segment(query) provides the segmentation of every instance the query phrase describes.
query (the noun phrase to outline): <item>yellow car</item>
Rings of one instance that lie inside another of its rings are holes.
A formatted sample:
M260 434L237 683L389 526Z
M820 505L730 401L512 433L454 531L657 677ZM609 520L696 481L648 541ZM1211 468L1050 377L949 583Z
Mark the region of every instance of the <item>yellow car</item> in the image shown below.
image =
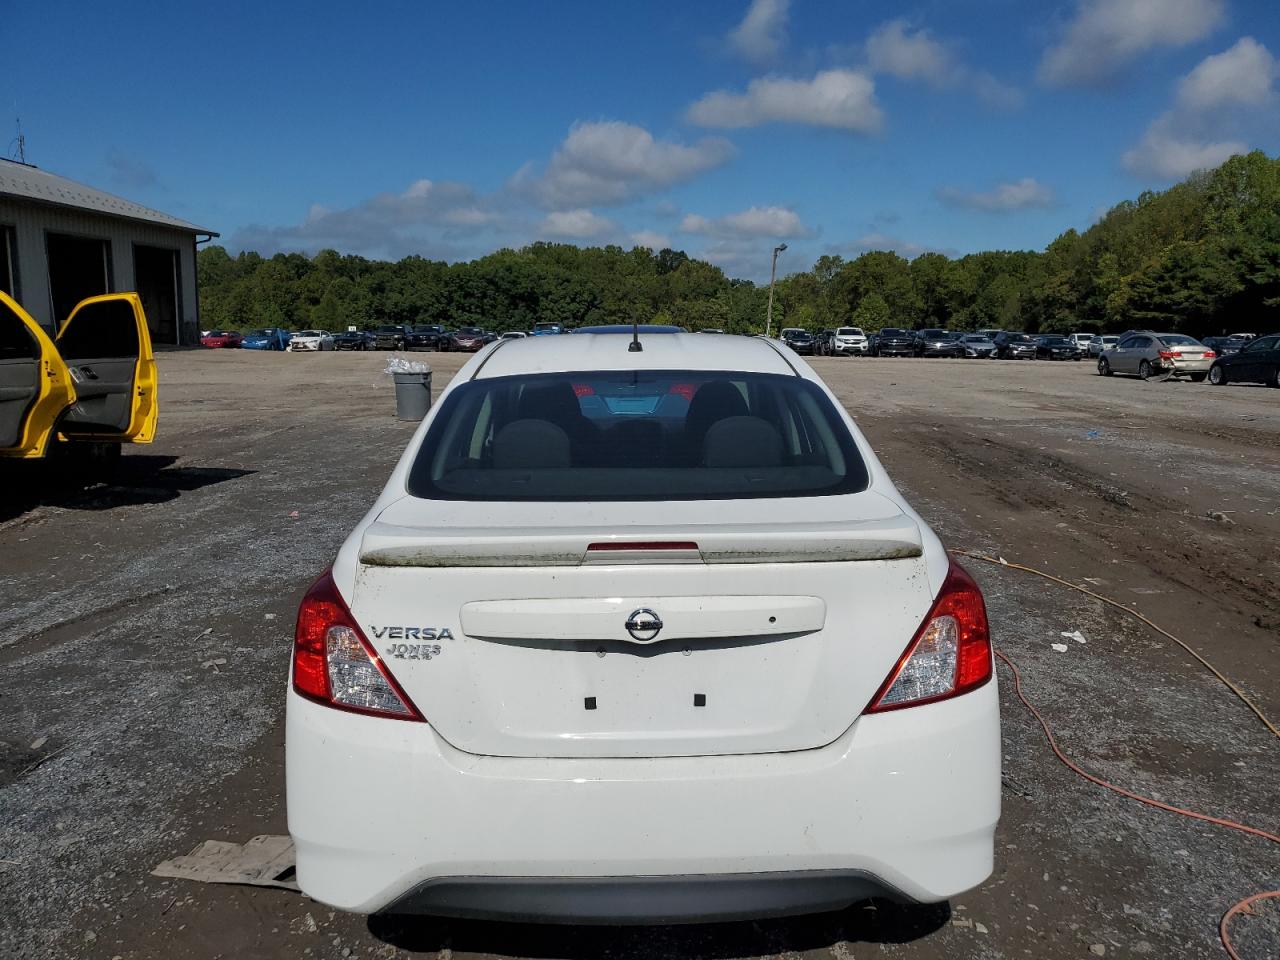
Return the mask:
M15 300L0 291L0 458L40 459L55 451L108 444L117 452L121 443L150 443L154 437L158 411L156 366L144 311L137 293L120 293L91 297L78 304L53 340Z

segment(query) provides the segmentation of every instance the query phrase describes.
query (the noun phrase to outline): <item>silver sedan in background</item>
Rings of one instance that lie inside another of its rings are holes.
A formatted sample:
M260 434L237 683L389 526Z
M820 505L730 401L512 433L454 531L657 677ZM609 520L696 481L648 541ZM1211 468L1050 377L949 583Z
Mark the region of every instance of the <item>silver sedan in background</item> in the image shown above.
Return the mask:
M982 334L966 334L959 339L964 351L963 356L967 358L976 358L989 359L995 357L997 348L995 342Z
M1194 381L1199 382L1204 380L1216 356L1215 352L1194 338L1181 334L1136 331L1125 334L1114 347L1104 350L1098 361L1099 375L1107 376L1118 373L1135 375L1145 380L1153 378L1168 379L1177 376L1188 376Z

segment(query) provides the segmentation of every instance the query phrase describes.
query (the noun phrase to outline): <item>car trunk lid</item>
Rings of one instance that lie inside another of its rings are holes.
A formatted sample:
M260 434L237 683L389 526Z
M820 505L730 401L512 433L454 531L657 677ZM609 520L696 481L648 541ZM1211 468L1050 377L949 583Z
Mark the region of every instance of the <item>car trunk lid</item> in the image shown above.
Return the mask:
M476 504L404 499L386 509L364 534L349 605L378 653L439 735L462 751L497 756L638 757L755 753L807 749L830 743L852 724L895 663L932 601L919 526L887 498L865 491L851 496L769 501L716 501L723 523L706 522L706 505L695 502L584 504L485 504L486 526L475 526Z

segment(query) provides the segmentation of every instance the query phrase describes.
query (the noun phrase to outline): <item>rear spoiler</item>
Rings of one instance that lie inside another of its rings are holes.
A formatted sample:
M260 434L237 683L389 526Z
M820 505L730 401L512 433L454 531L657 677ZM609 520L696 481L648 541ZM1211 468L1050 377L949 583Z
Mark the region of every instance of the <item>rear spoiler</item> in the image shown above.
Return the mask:
M903 513L896 517L852 523L760 524L719 526L691 533L690 528L630 527L625 534L589 528L548 529L526 534L498 528L454 528L444 531L374 522L364 532L359 559L365 565L385 567L501 567L663 564L731 564L841 562L902 559L922 556L922 540L917 524Z

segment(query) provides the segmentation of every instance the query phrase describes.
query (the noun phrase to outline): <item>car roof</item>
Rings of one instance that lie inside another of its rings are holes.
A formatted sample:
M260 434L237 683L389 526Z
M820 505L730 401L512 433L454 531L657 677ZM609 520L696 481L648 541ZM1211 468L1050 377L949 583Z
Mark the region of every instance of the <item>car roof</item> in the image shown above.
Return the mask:
M540 373L622 370L697 370L800 375L796 366L781 352L783 348L763 338L728 335L712 338L690 333L646 335L641 331L642 352L629 351L630 339L611 334L585 334L556 338L522 338L499 341L484 358L475 375L477 379Z

